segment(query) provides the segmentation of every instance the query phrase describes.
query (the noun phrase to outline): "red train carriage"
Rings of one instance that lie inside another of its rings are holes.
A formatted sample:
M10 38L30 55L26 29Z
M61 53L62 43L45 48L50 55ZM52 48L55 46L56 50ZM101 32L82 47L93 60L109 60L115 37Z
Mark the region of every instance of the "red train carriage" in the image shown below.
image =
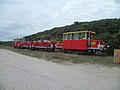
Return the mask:
M49 50L53 50L54 52L55 46L57 43L56 41L42 40L44 41L33 41L31 44L31 49L38 49L47 50L48 51Z
M104 43L104 41L102 40L96 40L95 41L94 36L96 33L91 31L79 31L75 32L69 32L63 33L63 44L62 49L63 47L64 51L86 51L91 53L92 54L96 53L98 51L102 51L106 49Z
M53 51L55 50L53 49L58 49L62 48L61 44L60 44L56 41L51 40L53 41L46 40L32 41L25 41L25 39L23 38L19 38L21 39L14 39L13 43L11 44L16 48L21 48L34 49L40 49L48 51L52 50Z
M26 40L23 38L17 38L13 40L12 46L16 48L18 48L21 42L24 42Z
M31 43L33 42L29 41L23 41L19 44L18 48L26 48L30 49L31 47Z

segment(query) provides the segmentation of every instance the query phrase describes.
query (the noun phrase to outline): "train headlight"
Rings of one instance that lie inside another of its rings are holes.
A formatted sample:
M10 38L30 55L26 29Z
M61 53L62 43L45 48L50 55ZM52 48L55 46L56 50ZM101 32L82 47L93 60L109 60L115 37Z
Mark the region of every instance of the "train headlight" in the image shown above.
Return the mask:
M107 49L108 48L111 46L107 45Z

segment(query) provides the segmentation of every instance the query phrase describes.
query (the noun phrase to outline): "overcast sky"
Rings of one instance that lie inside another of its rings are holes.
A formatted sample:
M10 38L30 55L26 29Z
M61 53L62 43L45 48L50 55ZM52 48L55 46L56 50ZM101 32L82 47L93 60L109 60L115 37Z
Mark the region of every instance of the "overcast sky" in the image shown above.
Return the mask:
M0 0L0 40L11 40L15 38L21 37L32 34L49 29L56 27L58 27L68 25L74 23L75 21L79 21L79 22L83 21L87 21L103 19L108 18L120 18L120 0Z

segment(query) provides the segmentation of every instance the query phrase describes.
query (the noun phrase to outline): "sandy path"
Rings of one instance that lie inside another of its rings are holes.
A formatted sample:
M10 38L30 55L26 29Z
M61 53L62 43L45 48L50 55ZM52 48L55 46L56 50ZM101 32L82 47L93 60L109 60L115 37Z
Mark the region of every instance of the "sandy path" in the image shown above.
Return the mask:
M0 49L0 90L120 90L120 69L118 68L111 68L99 66L87 65L81 65L83 64L78 65L72 64L74 65L62 65L50 62L47 62L47 61L29 57L27 56L16 53L9 51Z

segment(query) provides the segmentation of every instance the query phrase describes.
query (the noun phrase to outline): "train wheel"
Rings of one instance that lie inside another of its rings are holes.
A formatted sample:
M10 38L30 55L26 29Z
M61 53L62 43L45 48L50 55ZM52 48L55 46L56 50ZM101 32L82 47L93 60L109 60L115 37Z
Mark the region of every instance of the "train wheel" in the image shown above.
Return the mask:
M43 47L42 51L46 50L44 49Z
M63 49L64 53L68 53L68 50L64 49L64 51Z
M52 48L52 52L56 51L55 50L55 48Z
M74 52L72 50L68 50L67 53L72 54Z
M96 52L96 50L91 50L91 53L89 54L94 55Z

